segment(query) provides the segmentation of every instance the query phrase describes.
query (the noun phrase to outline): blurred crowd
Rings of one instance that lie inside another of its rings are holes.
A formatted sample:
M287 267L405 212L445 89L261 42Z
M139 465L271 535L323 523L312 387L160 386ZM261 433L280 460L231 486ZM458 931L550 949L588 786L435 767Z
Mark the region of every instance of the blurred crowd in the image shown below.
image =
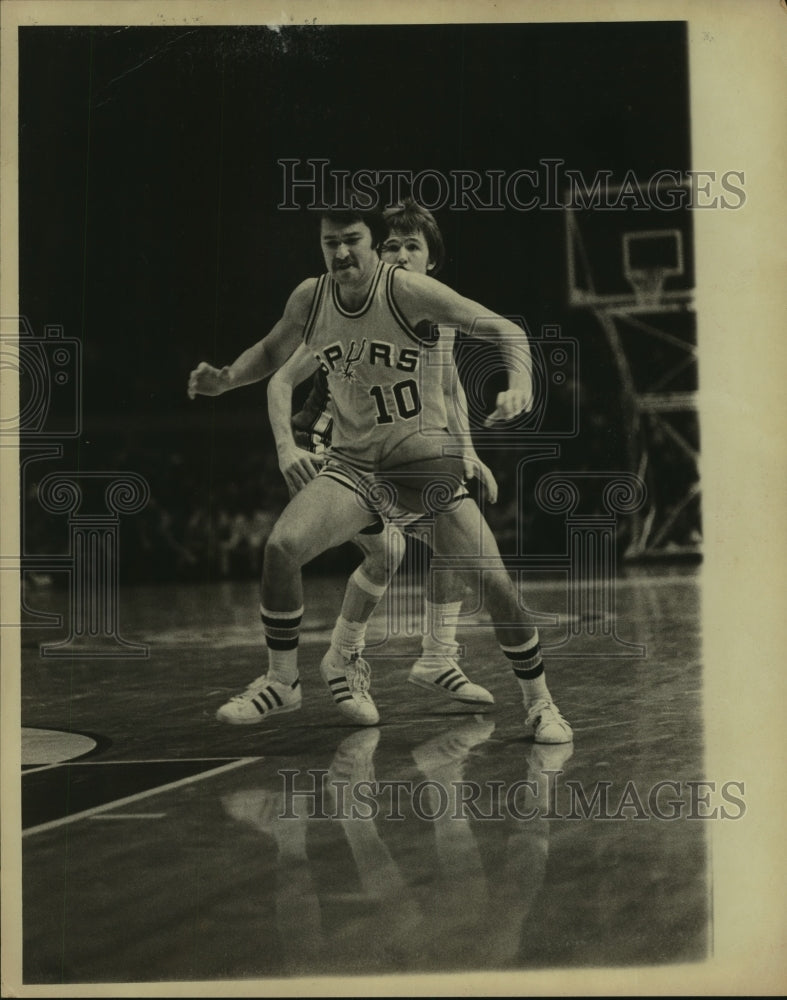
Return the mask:
M25 554L66 555L69 543L68 517L45 513L38 499L36 486L48 472L71 468L126 471L145 478L151 494L144 510L118 518L120 578L132 582L199 581L254 578L260 574L266 540L289 498L267 421L261 421L255 399L232 411L230 421L220 426L208 409L192 411L201 417L187 427L170 418L163 427L151 414L147 425L130 432L92 431L54 462L31 461L24 470L23 538ZM701 541L699 486L695 457L700 445L696 413L643 414L638 425L620 392L617 373L599 331L588 328L581 333L582 367L549 382L547 403L535 432L494 447L475 438L480 455L499 482L499 502L482 506L503 554L561 554L567 550L566 513L545 511L536 499L536 483L545 475L558 473L581 483L581 504L573 513L579 517L608 516L603 494L604 477L620 471L634 472L643 480L648 497L642 509L631 516L618 516L617 552L628 555L655 540L666 551L699 548ZM312 572L347 572L359 561L358 550L350 544L320 556L308 569ZM493 407L495 386L491 382L479 411L471 414L474 427ZM695 388L692 373L681 389ZM216 411L227 418L229 403ZM476 482L470 488L478 498Z
M268 442L249 452L239 443L232 447L228 442L209 451L191 444L162 456L152 445L137 445L114 454L108 468L132 471L146 478L151 497L142 511L118 518L120 579L125 582L206 581L255 578L260 574L266 541L289 497L273 449ZM599 472L626 468L620 456L620 427L597 411L584 422L585 433L561 444L559 454L527 458L527 449L516 455L509 449L479 449L498 480L499 498L495 505L483 504L485 514L504 555L521 553L560 554L566 551L566 515L542 510L534 496L535 485L543 475ZM68 551L69 531L66 517L44 513L38 500L32 465L28 468L23 527L26 553L60 555ZM649 500L644 515L657 504L665 512L692 476L684 458L666 437L652 455L646 472ZM700 539L699 502L687 506L671 530L672 544L696 545ZM309 568L310 572L349 572L359 559L357 550L350 544L322 555ZM605 515L601 487L584 489L578 513L584 516ZM633 520L619 517L618 553L623 554L632 542ZM46 569L38 570L37 580L46 583ZM478 497L478 484L473 482L470 490Z
M233 456L226 453L206 467L196 454L178 453L158 465L152 474L147 464L152 496L145 509L122 526L122 578L133 581L244 579L259 576L265 544L278 517L289 498L273 452L262 451Z

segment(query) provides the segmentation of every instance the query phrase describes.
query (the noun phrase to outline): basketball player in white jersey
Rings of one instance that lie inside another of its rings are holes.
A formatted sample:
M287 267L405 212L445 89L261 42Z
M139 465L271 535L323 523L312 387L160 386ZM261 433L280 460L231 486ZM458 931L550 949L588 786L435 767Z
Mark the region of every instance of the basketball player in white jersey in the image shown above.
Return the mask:
M508 389L498 394L493 419L509 420L533 407L527 336L520 327L427 276L392 267L378 258L376 248L383 237L380 215L353 210L321 212L320 236L326 274L302 282L289 297L283 314L269 335L220 371L203 362L189 375L189 395L213 395L267 376L283 364L302 340L328 376L335 413L331 453L317 476L296 493L278 520L265 549L260 610L268 649L268 671L237 698L252 703L261 717L297 710L302 705L296 648L303 611L302 567L323 552L351 540L378 517L368 485L379 470L390 476L397 457L408 467L419 458L434 461L451 442L440 381L426 377L428 351L438 348L442 325L497 343L507 363ZM479 559L483 551L484 604L495 626L498 642L518 681L525 708L525 726L539 743L570 743L574 734L554 703L546 683L537 630L525 622L512 581L502 561L493 536L472 499L465 497L434 518L434 548L438 554ZM380 716L369 694L369 674L350 663L335 671L324 661L320 670L337 704L360 724L375 725ZM403 508L385 512L405 522L421 516L408 501Z
M281 470L292 495L318 473L331 442L333 419L327 376L318 368L304 407L290 419L293 389L310 376L317 362L306 345L302 345L270 381L268 391L270 420L276 441ZM443 571L431 576L431 590L424 600L426 628L420 656L412 666L408 680L412 684L466 704L487 705L495 703L491 692L469 680L458 664L457 622L465 593L465 585L456 574ZM337 669L343 659L359 659L364 649L367 623L389 585L401 561L405 546L403 535L395 525L380 519L376 525L359 533L353 541L361 550L364 558L349 579L328 654L329 668ZM379 249L381 260L419 273L437 275L446 256L440 230L433 215L410 199L382 213L389 233ZM449 429L464 446L464 473L468 479L478 475L492 503L497 499L497 485L490 470L481 462L471 444L466 399L453 360L434 375L441 376ZM253 705L237 701L227 707L222 716L248 716L255 722L260 718ZM443 337L453 338L453 331L444 331ZM358 662L353 669L365 669Z

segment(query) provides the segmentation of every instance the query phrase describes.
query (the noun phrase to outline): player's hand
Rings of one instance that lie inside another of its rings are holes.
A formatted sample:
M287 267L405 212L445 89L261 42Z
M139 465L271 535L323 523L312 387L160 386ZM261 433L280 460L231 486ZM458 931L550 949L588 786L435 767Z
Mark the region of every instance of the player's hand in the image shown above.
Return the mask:
M317 475L325 459L322 455L317 455L293 445L279 450L279 466L291 495L295 494Z
M498 394L496 401L496 408L486 419L483 424L487 427L499 422L512 420L524 412L530 412L533 405L532 391L518 388L512 388Z
M493 504L496 503L498 496L498 485L494 476L490 468L478 458L477 454L473 453L464 455L464 471L466 479L472 479L477 476L485 492L488 501Z
M216 396L226 392L230 387L229 370L227 366L219 369L205 362L201 362L189 375L187 392L190 399L194 399L197 395Z

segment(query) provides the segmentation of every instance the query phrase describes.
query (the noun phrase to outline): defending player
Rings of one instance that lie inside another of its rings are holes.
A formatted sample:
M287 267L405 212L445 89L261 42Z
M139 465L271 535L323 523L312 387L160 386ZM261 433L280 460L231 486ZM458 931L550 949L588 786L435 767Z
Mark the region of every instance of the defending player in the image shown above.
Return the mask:
M318 368L310 393L301 411L290 419L293 389L312 374L318 362L304 344L270 380L268 392L270 421L276 439L280 467L292 495L317 474L330 443L333 420L327 375ZM404 553L404 537L394 524L381 520L352 539L365 556L349 579L327 657L331 669L338 670L344 660L359 659L364 649L367 623L395 574ZM408 682L467 704L494 704L493 694L468 679L457 662L456 630L465 590L464 582L453 573L440 572L431 577L432 591L425 599L426 632L423 639L421 655L412 666ZM379 251L382 260L418 273L435 275L441 268L445 254L442 236L433 215L411 200L382 213L389 232ZM435 370L442 379L449 430L460 442L470 442L466 400L454 363ZM497 497L497 485L491 472L480 460L471 445L464 445L464 473L468 479L478 474L492 503ZM235 716L249 715L254 722L260 716L249 702L234 702L224 708L220 717L233 722ZM454 331L443 331L447 349Z
M381 220L375 213L323 211L320 234L326 274L302 282L289 297L284 313L269 335L221 371L203 363L189 376L189 394L215 395L237 384L247 384L272 372L282 354L290 355L301 340L309 346L328 376L335 413L331 454L319 472L289 501L265 546L261 612L268 649L268 671L238 697L253 702L261 717L296 710L302 702L296 654L303 610L302 566L323 552L346 542L376 521L375 498L368 483L379 470L391 477L397 459L406 464L418 459L436 460L450 440L441 385L425 375L427 352L438 347L440 327L447 326L496 343L506 357L509 389L498 394L494 419L510 420L533 406L527 337L520 327L431 278L388 265L377 257ZM525 623L513 583L502 561L493 536L473 501L467 496L434 518L434 546L437 553L483 561L484 604L494 623L498 642L519 683L526 711L525 724L538 742L563 743L573 740L572 730L555 705L546 684L537 630ZM351 707L359 724L375 724L380 717L370 696L368 671L352 668L333 672L324 661L320 670L338 706ZM407 507L392 512L406 523L423 513Z

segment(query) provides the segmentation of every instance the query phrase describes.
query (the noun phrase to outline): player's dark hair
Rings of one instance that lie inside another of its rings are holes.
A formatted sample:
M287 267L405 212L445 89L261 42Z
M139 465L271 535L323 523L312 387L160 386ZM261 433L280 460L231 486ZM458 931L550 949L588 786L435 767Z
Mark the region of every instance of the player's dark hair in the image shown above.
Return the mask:
M376 199L369 205L370 197L354 190L345 182L339 184L334 196L330 198L324 197L318 208L319 220L325 219L335 224L344 226L359 222L363 223L370 229L373 247L377 248L388 234L388 228L382 217L382 212Z
M381 211L374 209L370 210L352 209L326 208L319 210L319 217L341 226L346 226L359 222L363 223L370 229L373 247L378 248L379 244L384 240L388 233L388 229L383 221Z
M435 274L439 272L445 261L445 247L440 229L432 213L410 198L406 198L401 204L388 208L381 214L386 227L386 235L393 233L402 236L415 232L422 233L426 241L431 261L434 266L430 273Z

